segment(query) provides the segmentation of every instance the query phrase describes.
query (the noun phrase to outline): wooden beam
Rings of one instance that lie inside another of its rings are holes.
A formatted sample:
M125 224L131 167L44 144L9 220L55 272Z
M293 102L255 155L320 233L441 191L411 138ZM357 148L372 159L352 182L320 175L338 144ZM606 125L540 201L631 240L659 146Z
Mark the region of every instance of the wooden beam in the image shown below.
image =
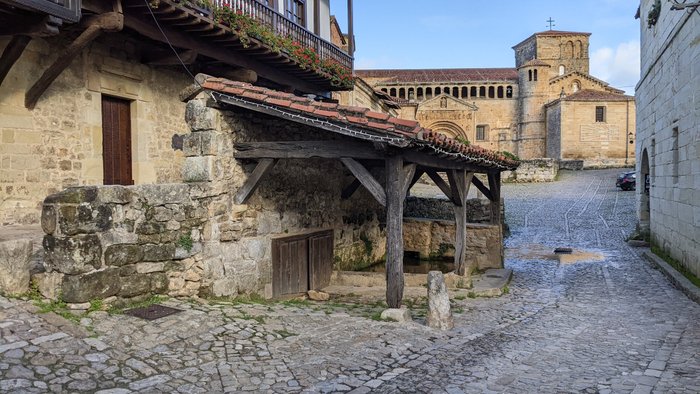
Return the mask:
M401 154L406 162L412 162L424 167L440 170L455 169L465 169L468 171L478 173L487 173L490 169L490 168L443 158L427 153L427 151L408 151Z
M237 151L233 156L240 159L247 158L281 158L290 159L325 158L338 159L344 157L351 157L357 159L382 159L384 156L373 150L372 144L350 141L273 141L271 142L241 142L234 145Z
M414 174L413 178L410 182L406 196L409 197L411 188L415 185L425 172L422 168L417 168Z
M383 207L387 205L387 197L385 191L379 183L364 166L351 158L340 158L343 163L353 174L357 179Z
M41 96L56 78L64 71L83 49L103 32L112 32L121 30L123 23L123 18L122 14L116 12L113 12L86 18L85 22L88 26L59 56L49 68L45 70L41 76L28 91L25 98L25 107L32 110Z
M491 200L491 223L495 225L500 225L501 221L501 200L500 196L501 180L500 171L495 173L489 173L488 178L491 195L490 202Z
M261 179L273 168L277 161L274 159L261 159L251 174L235 195L234 200L236 204L245 204L259 185Z
M31 40L31 37L24 35L15 35L5 48L0 58L0 86L10 70L19 58Z
M448 184L444 180L435 170L431 169L426 169L425 172L430 178L440 189L447 198L454 202L454 197L452 193L452 190Z
M341 199L345 200L350 198L357 190L361 185L360 181L356 179L354 179L352 183L345 188L343 190L341 194Z
M277 68L257 61L251 57L243 55L223 48L205 41L196 39L186 33L163 26L163 32L173 46L180 48L194 50L200 54L225 63L239 67L251 69L256 71L261 76L282 85L292 86L302 91L309 93L320 93L317 86L308 82L281 71ZM125 26L136 31L140 34L151 39L161 42L165 42L163 34L153 23L149 23L127 14L124 21Z
M491 192L475 175L472 179L472 184L474 184L481 193L485 195L487 199L492 200L493 200Z
M170 51L163 53L159 54L161 55L145 61L148 65L155 66L180 65L181 60L183 64L190 64L194 63L198 55L196 51L192 50L187 50L178 54L177 56Z
M386 159L386 231L387 235L386 248L386 274L387 288L386 293L387 303L390 308L400 308L402 302L404 286L403 259L403 234L402 230L403 222L403 207L405 194L403 194L404 186L402 183L404 180L403 161L401 156L394 156Z
M459 275L463 276L467 274L466 247L466 216L467 207L466 202L469 190L469 186L474 173L468 173L464 170L453 170L448 173L451 185L455 193L456 198L460 204L454 203L455 221L455 254L454 258L455 272Z
M414 183L412 182L415 174L416 174L416 170L417 166L416 164L408 164L403 167L402 190L402 199L405 199Z

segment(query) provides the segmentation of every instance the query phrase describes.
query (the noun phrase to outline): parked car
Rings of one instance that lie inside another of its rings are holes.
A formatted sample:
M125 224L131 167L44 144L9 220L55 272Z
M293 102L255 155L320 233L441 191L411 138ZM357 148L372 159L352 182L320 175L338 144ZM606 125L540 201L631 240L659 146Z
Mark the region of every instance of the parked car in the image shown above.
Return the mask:
M620 187L623 190L627 191L634 190L636 185L636 172L627 172L619 174L616 183L616 187Z

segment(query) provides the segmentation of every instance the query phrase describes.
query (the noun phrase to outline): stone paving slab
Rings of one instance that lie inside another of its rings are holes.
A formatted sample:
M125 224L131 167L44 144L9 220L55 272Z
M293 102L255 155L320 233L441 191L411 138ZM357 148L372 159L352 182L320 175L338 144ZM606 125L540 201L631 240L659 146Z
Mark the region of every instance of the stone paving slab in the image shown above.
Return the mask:
M615 170L563 174L561 181L550 185L505 185L507 217L513 233L506 245L510 249L538 243L548 248L566 244L581 250L598 250L605 259L565 263L549 259L507 259L506 266L514 271L509 293L495 298L452 297L455 329L444 332L425 327L423 304L411 303L413 323L401 324L374 320L375 313L385 308L381 304L355 302L357 297L333 298L327 302L290 301L266 304L251 304L220 301L210 303L195 299L169 299L162 304L184 311L152 322L126 315L91 312L77 324L53 314L42 314L28 301L0 298L0 393L77 393L221 393L225 392L324 393L334 392L537 393L700 392L700 307L676 289L623 240L634 226L634 194L615 190Z

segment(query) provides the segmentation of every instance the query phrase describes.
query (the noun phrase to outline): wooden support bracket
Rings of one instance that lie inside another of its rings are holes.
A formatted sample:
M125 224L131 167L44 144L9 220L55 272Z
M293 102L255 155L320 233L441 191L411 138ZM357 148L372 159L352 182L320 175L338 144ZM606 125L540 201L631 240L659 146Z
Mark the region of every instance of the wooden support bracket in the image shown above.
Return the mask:
M489 185L491 192L491 224L501 224L501 200L500 195L501 183L501 179L500 172L496 173L489 173L488 176Z
M273 168L277 161L276 159L261 159L254 170L243 185L239 189L234 198L235 204L245 204L251 196L258 186L262 178Z
M343 190L341 194L341 199L345 200L350 198L359 188L361 185L360 181L356 179L354 179L352 183L345 188Z
M0 57L0 86L10 70L19 58L31 40L31 37L24 35L15 35L8 44Z
M490 190L475 176L472 179L472 184L474 184L480 192L486 196L488 200L493 200L492 194Z
M431 169L426 169L425 172L430 178L440 189L447 198L454 202L455 202L453 197L452 190L448 184L444 180L435 170Z
M342 163L351 171L356 178L382 206L386 206L387 202L387 198L384 189L381 185L364 166L353 159L349 158L341 158Z

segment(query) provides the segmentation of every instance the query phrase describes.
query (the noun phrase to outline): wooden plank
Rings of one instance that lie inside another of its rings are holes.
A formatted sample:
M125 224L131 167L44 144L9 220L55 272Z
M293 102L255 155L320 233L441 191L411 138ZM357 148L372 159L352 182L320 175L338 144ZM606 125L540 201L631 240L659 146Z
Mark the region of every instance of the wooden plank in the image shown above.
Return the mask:
M427 149L423 151L408 151L402 154L405 161L415 163L421 166L436 169L465 169L471 172L482 173L486 173L491 167L480 166L437 156L432 154L426 153L430 151Z
M501 221L501 200L500 196L501 180L500 171L495 173L489 173L488 176L489 185L491 192L491 223L496 225L500 225Z
M451 170L450 181L451 185L455 191L460 204L453 204L455 215L455 254L454 258L455 272L459 275L466 275L467 271L466 250L466 221L467 217L466 213L467 207L466 202L470 183L474 173L468 173L464 170Z
M462 178L456 179L455 177L456 175L465 173L465 170L447 170L446 173L450 187L452 199L453 204L460 207L464 205L462 198L463 196L461 195L463 187L462 182Z
M386 251L386 274L387 288L386 293L387 303L390 308L400 308L402 302L404 286L403 261L403 235L402 231L403 219L403 204L404 200L402 180L403 182L403 159L399 156L395 156L386 159L386 229L387 236Z
M248 178L235 195L234 200L237 204L245 204L258 186L262 177L266 174L273 168L277 161L276 159L262 159Z
M439 188L447 198L454 202L454 200L451 187L445 182L443 178L439 176L435 170L430 169L426 169L425 172L431 179Z
M5 48L0 58L0 86L10 70L19 58L31 40L31 37L24 35L14 35L11 40Z
M41 96L51 84L70 64L84 48L105 31L112 32L121 30L123 23L123 16L115 11L97 16L93 18L87 18L85 22L88 26L58 57L32 86L27 92L25 98L25 107L32 110Z
M416 174L416 170L417 166L416 164L408 164L403 167L402 190L402 199L405 199L413 184L412 182L415 174Z
M374 178L364 166L351 158L346 157L341 159L342 162L379 203L383 206L387 206L387 197L385 192L381 185Z
M491 191L481 182L482 181L475 176L472 179L472 184L474 184L480 192L485 195L487 199L492 200L492 196Z
M309 289L319 290L330 285L333 266L333 258L334 236L333 231L331 230L309 237L309 254L310 258L309 265Z
M234 153L234 157L240 159L251 158L303 159L308 158L321 158L338 159L344 157L349 157L357 159L380 159L384 156L374 150L371 144L351 141L273 141L269 142L241 142L234 145L237 151Z
M361 185L360 181L356 179L354 179L352 183L342 190L341 195L341 199L345 200L350 198L358 189Z

